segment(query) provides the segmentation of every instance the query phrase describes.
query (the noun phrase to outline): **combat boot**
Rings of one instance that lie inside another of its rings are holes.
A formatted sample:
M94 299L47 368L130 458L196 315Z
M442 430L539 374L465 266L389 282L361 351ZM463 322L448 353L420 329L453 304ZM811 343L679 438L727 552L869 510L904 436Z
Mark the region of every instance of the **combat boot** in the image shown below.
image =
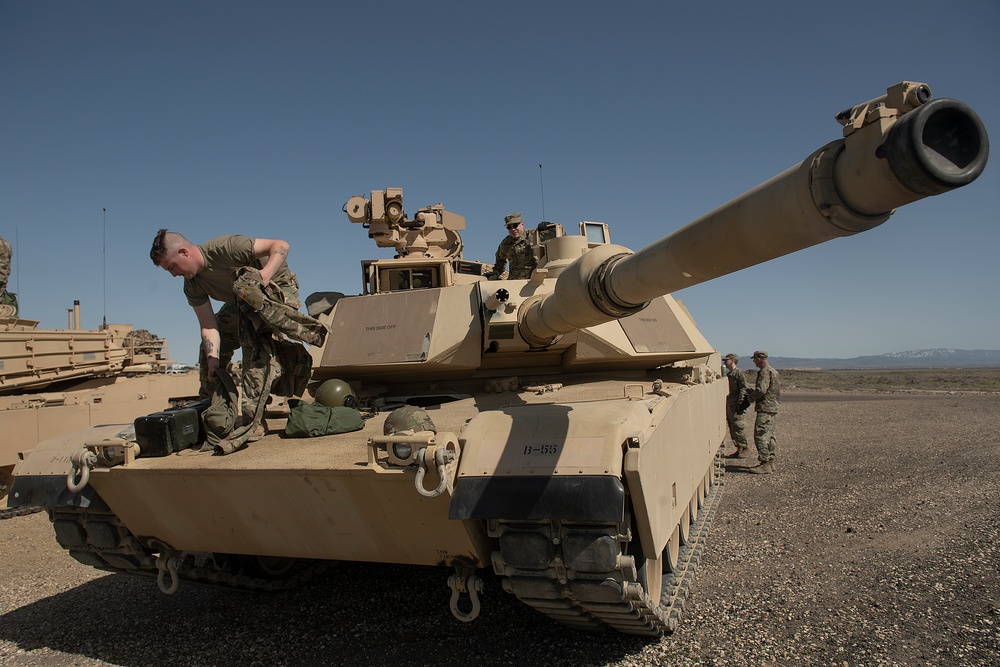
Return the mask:
M770 474L772 471L772 467L770 462L761 462L756 466L752 467L747 470L751 473L758 474Z

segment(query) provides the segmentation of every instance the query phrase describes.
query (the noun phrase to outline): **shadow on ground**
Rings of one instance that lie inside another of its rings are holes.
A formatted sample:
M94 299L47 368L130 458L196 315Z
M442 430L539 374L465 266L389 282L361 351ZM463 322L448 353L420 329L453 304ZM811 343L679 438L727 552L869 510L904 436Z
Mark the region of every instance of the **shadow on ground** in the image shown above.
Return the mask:
M585 634L562 628L523 605L500 588L498 579L490 577L482 597L482 613L476 621L465 624L454 619L448 610L447 570L432 568L363 564L340 564L301 589L277 593L248 593L184 585L174 596L161 595L152 579L111 574L0 616L0 637L26 652L47 649L123 666L216 665L415 665L606 664L643 649L649 640L613 634ZM502 646L502 650L484 654L479 647Z

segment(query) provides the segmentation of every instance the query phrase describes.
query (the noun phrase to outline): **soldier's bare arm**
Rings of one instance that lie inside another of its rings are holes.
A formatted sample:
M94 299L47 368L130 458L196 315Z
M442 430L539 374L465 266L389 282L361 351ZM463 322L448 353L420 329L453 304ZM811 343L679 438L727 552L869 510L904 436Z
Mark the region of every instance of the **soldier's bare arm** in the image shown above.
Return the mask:
M261 259L267 258L265 265L260 271L263 283L266 286L271 280L274 275L286 261L290 246L285 240L263 239L258 238L254 240L254 254L256 258Z

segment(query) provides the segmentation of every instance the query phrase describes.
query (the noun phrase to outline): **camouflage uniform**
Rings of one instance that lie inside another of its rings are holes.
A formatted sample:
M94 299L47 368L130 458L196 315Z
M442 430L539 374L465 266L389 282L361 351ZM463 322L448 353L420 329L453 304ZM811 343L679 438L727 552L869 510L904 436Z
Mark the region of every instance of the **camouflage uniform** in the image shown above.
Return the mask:
M8 279L11 271L12 248L6 240L0 237L0 315L5 316L17 315L17 304L16 295L7 292Z
M755 387L750 393L750 399L756 403L756 415L754 435L760 463L773 461L775 457L776 444L775 427L780 398L780 385L778 372L771 365L765 365L758 369Z
M501 241L497 250L493 272L490 276L491 279L498 279L509 260L510 266L508 279L528 279L537 264L531 248L525 237L516 240L508 236Z
M184 280L184 292L192 308L203 304L210 298L224 303L215 316L220 337L219 368L227 368L238 346L243 350L242 399L241 410L245 420L253 420L260 397L272 391L271 383L279 379L279 373L265 379L267 363L259 349L261 345L247 336L246 313L257 313L253 326L258 335L278 330L286 322L290 331L306 332L298 339L314 344L321 343L326 330L315 320L297 312L301 305L298 296L298 283L293 273L284 264L273 276L266 293L237 282L237 272L247 266L256 270L263 268L265 261L254 256L253 239L238 234L215 238L198 246L205 259L205 268L193 278ZM205 351L202 345L199 357L202 396L210 396L215 388L208 380ZM296 389L302 380L280 383L274 388L286 391ZM302 369L300 360L293 374L308 377L309 368ZM307 323L296 321L289 313L294 312Z
M738 368L727 370L727 376L729 383L729 391L726 401L726 415L731 439L740 452L750 449L743 415L737 413L737 408L744 399L749 391L746 374Z
M327 332L321 323L286 303L287 296L273 281L264 287L258 268L243 267L236 270L233 288L237 301L234 309L239 341L243 351L240 411L241 421L236 420L235 386L231 380L216 382L212 406L203 416L209 445L219 454L227 454L240 448L253 439L263 418L268 398L272 392L286 397L303 394L311 372L311 356L297 341L321 346ZM227 374L220 371L220 380L224 380Z
M491 280L496 280L500 278L508 262L510 265L507 280L528 279L537 265L537 260L534 256L532 249L525 236L517 239L507 236L501 241L496 252L493 270L487 277ZM509 215L505 217L505 225L514 222L521 223L522 219L519 213Z
M0 293L6 292L7 283L11 270L12 249L9 243L0 236Z

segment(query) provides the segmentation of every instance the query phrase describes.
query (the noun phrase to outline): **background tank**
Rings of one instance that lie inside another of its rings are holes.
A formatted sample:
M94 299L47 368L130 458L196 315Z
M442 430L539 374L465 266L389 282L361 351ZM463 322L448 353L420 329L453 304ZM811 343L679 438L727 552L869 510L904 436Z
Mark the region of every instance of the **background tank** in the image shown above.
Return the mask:
M49 507L57 539L77 560L103 569L156 576L161 590L172 593L185 581L261 589L293 583L327 560L349 560L437 565L448 569L452 614L466 622L478 616L484 569L499 575L504 589L558 622L584 629L605 629L655 636L674 629L722 486L718 454L724 436L726 383L719 380L720 356L698 331L690 315L668 293L830 239L863 231L887 220L895 207L969 183L981 173L988 156L987 134L973 111L953 100L931 100L927 86L903 82L883 96L839 114L845 137L821 148L800 164L638 252L611 244L607 225L584 221L577 235L551 224L529 232L540 262L528 280L486 281L482 264L463 260L460 233L466 221L437 204L406 216L400 188L349 199L344 210L381 247L394 248L396 258L361 262L365 290L359 296L311 300L330 333L323 347L313 349L315 385L334 378L346 382L371 415L360 431L306 439L283 438L273 432L237 453L221 458L189 449L167 457L144 456L128 423L40 444L15 470L14 500ZM387 420L388 413L406 407L405 418Z
M122 422L150 412L170 407L172 399L187 399L198 394L197 373L166 373L172 367L166 341L144 330L135 330L132 325L110 324L93 331L80 328L80 305L77 300L68 312L67 329L39 329L37 321L18 318L16 311L0 317L0 434L0 512L4 512L11 474L20 454L33 448L40 440L106 423Z

